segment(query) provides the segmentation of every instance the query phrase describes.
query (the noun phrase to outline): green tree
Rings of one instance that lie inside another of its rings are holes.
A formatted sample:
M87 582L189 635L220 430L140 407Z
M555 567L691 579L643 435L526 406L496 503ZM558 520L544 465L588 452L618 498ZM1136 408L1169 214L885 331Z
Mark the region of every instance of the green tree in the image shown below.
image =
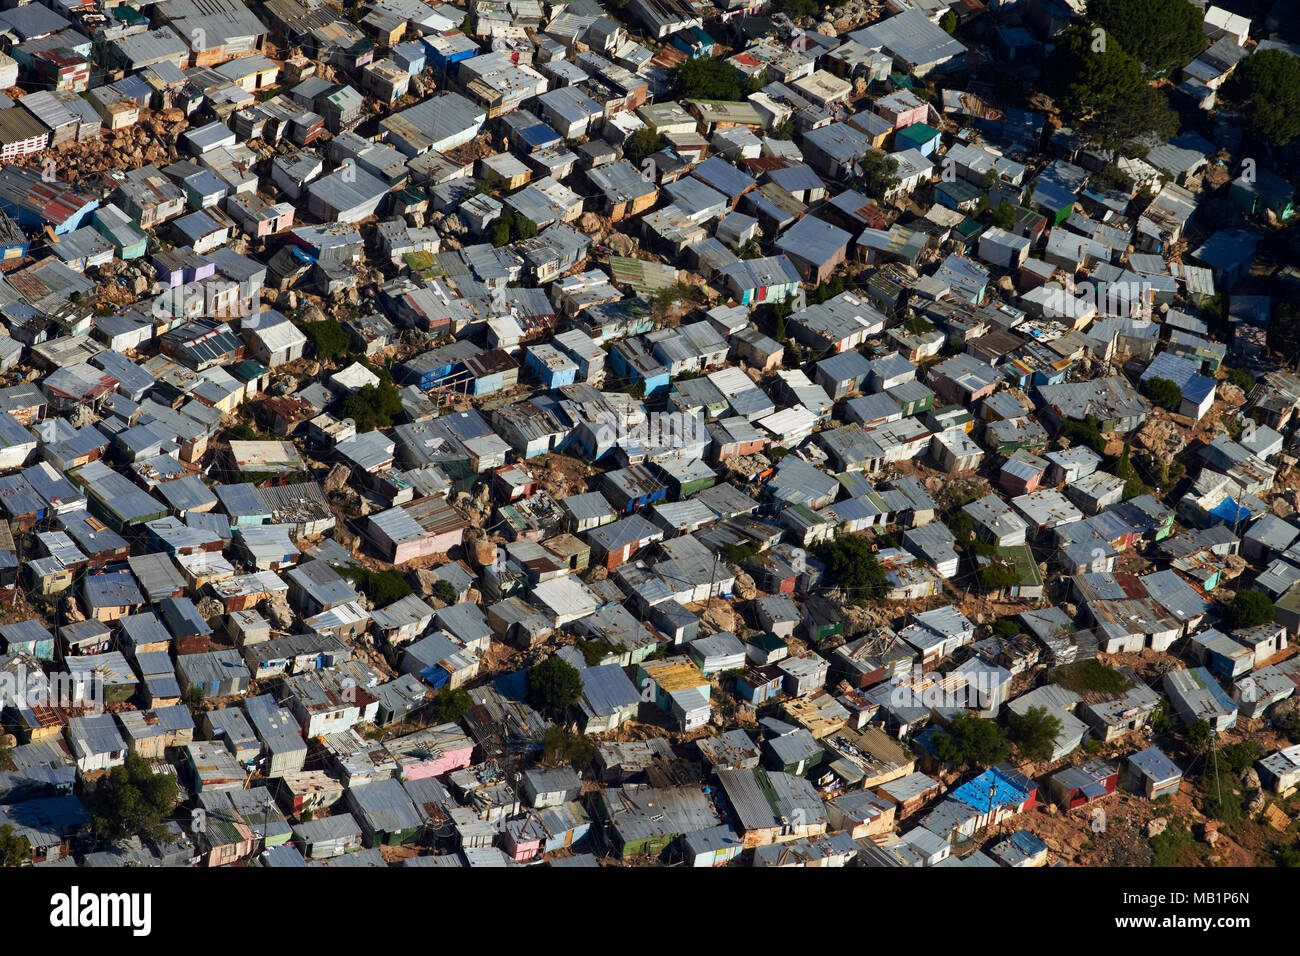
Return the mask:
M458 597L455 587L447 580L439 579L434 585L432 591L433 595L447 605L456 604Z
M1131 463L1131 445L1125 441L1122 451L1116 459L1112 469L1113 474L1124 481L1123 500L1128 500L1146 493L1150 490L1137 474Z
M945 732L935 733L930 740L936 757L945 764L956 767L972 765L984 769L1006 760L1011 755L1011 744L1002 728L993 721L967 715L963 715L956 718Z
M793 20L817 16L821 9L820 5L813 0L780 0L777 9L785 13Z
M666 138L648 126L643 126L635 131L626 141L623 148L624 158L639 168L646 157L665 148L667 144Z
M488 224L485 237L496 249L506 245L510 242L510 224L507 218L499 217Z
M1018 585L1020 577L1013 564L995 559L980 569L980 576L981 584L985 591L996 592Z
M673 72L673 98L732 101L743 100L743 75L726 61L695 58L687 60Z
M546 710L556 715L561 715L578 700L582 690L582 680L578 671L559 657L552 656L527 671L526 677L528 702L537 708Z
M1003 617L994 622L992 629L994 635L1004 638L1012 638L1023 632L1023 628L1017 619L1013 617Z
M511 218L511 238L516 241L530 239L536 237L539 231L536 223L521 213L516 212Z
M153 840L166 839L165 825L177 801L177 783L174 776L154 773L146 760L137 753L129 752L123 765L116 766L88 793L87 804L92 816L94 830L100 838L110 842L136 835Z
M594 746L589 738L582 734L571 734L562 727L554 726L548 730L543 739L543 759L548 763L569 763L574 769L582 771L590 765L594 756Z
M1061 731L1061 720L1043 707L1030 707L1023 715L1011 714L1010 723L1010 738L1021 756L1032 761L1045 761L1050 759L1054 751L1057 738Z
M1143 0L1139 4L1129 0L1088 0L1087 9L1089 17L1106 30L1110 38L1115 39L1153 74L1161 74L1186 65L1205 49L1205 37L1202 26L1203 13L1185 0Z
M1171 380L1159 377L1151 377L1141 383L1141 392L1154 403L1172 412L1177 412L1181 404L1182 396L1180 387Z
M388 428L392 426L403 408L399 390L390 382L381 381L379 385L366 385L348 394L340 405L340 413L342 417L351 419L359 432Z
M1009 202L1004 201L994 210L991 215L994 225L1004 230L1008 231L1012 230L1016 222L1016 207Z
M400 572L390 569L377 571L363 566L350 566L340 570L341 575L354 581L359 589L369 598L373 606L383 608L413 593L411 586Z
M1218 754L1218 761L1222 767L1233 774L1239 775L1250 767L1265 754L1259 742L1247 740L1220 748Z
M1213 729L1207 720L1199 719L1186 727L1185 738L1187 745L1193 752L1198 754L1206 752L1213 741Z
M950 35L954 33L958 23L955 11L950 9L945 12L941 18L940 23L941 28Z
M7 867L14 867L31 862L32 848L28 839L24 836L14 834L12 825L4 824L0 829L0 865Z
M1148 132L1168 136L1178 129L1178 116L1168 105L1162 92L1148 84L1136 59L1125 52L1114 36L1098 38L1085 25L1073 25L1062 32L1048 61L1048 73L1055 102L1065 117L1083 133L1114 149Z
M437 698L437 711L439 720L444 723L458 723L473 706L473 702L468 692L463 688L440 691Z
M1256 380L1253 374L1246 369L1238 367L1227 369L1227 381L1248 394L1255 386Z
M1300 57L1275 49L1254 52L1242 61L1224 87L1225 97L1238 111L1242 128L1249 134L1274 146L1284 146L1300 134Z
M882 151L871 149L863 156L859 163L863 185L870 194L880 197L899 184L900 179L897 175L898 161Z
M1230 625L1233 629L1254 627L1271 622L1274 618L1274 605L1271 599L1261 592L1250 589L1244 589L1237 592L1227 607L1227 615Z
M846 534L816 547L815 552L818 558L826 563L826 569L831 581L848 592L849 600L857 604L863 604L869 599L879 599L887 592L888 583L885 572L872 552L870 542L860 535Z
M1089 414L1082 421L1074 419L1064 419L1060 427L1060 434L1070 439L1073 443L1086 445L1099 454L1103 454L1107 444L1105 437L1100 430L1100 423L1095 415Z
M336 321L298 322L298 327L311 342L314 348L316 356L324 362L346 353L350 344L350 339L346 330Z

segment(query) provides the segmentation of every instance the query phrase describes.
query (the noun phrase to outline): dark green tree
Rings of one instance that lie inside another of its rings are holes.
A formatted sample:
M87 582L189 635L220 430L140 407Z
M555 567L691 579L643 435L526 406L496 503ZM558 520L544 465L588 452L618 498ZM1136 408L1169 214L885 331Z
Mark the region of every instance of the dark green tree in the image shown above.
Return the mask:
M443 690L439 692L437 699L437 711L439 720L444 723L458 723L472 707L473 703L469 694L464 688L457 688L450 690Z
M500 217L490 222L487 228L486 238L496 249L506 245L510 242L510 224L507 218Z
M0 866L11 867L19 866L31 861L32 853L32 848L28 839L24 836L15 834L11 825L6 824L0 827Z
M808 17L815 17L821 9L820 5L813 0L781 0L776 8L785 13L792 19L796 20Z
M1010 738L1021 756L1032 761L1045 761L1050 759L1054 751L1056 740L1061 731L1061 720L1043 707L1030 707L1023 715L1011 714L1010 721Z
M994 721L965 715L956 718L945 732L935 733L930 740L937 758L945 764L955 767L974 766L984 769L1006 760L1011 755L1011 743L1002 728Z
M358 589L368 597L374 607L383 608L413 593L413 589L400 572L392 569L375 570L362 566L350 566L341 570L339 573L355 582Z
M941 28L949 34L954 34L958 23L956 13L950 9L945 12L941 18L940 23Z
M1229 622L1232 628L1250 628L1271 622L1274 618L1274 605L1267 595L1252 589L1241 589L1236 594L1226 608Z
M434 585L432 591L433 595L447 605L456 604L458 597L455 587L447 580L439 579Z
M1173 381L1159 377L1153 377L1141 382L1141 393L1156 404L1172 412L1177 412L1181 404L1182 396L1180 387Z
M594 756L594 747L590 739L582 734L571 734L561 726L552 726L543 738L543 759L548 763L567 763L577 770L582 771L590 765Z
M743 100L744 76L726 61L698 58L687 60L675 70L673 77L673 98L709 100L738 101Z
M1213 729L1207 720L1199 719L1186 727L1185 738L1188 747L1195 753L1203 753L1208 750L1213 740Z
M980 576L981 584L985 591L996 592L1015 586L1020 583L1020 577L1013 564L995 559L980 569Z
M311 342L318 358L326 361L346 353L350 344L350 339L346 330L336 321L298 322L298 327Z
M625 142L623 148L624 158L639 168L645 158L667 146L667 141L664 137L649 126L643 126L635 131Z
M1087 14L1152 74L1160 74L1185 66L1205 49L1206 41L1202 26L1203 13L1185 0L1146 0L1136 3L1131 0L1088 0Z
M527 671L526 677L528 702L533 706L556 715L563 715L578 699L582 690L582 680L578 671L559 657L552 656Z
M1249 134L1274 146L1284 146L1300 134L1300 57L1275 49L1254 52L1244 59L1224 86L1225 98L1239 111L1242 128Z
M869 193L878 197L883 196L886 192L899 184L898 169L898 161L882 151L873 149L868 151L859 161L862 183Z
M1148 132L1166 136L1174 134L1178 127L1178 116L1168 105L1162 92L1148 84L1137 60L1125 52L1119 42L1112 36L1097 38L1087 26L1073 25L1062 32L1048 61L1048 74L1055 103L1067 120L1088 136L1109 147L1117 147Z
M885 572L872 552L870 542L862 535L847 534L819 545L815 552L818 558L826 563L826 570L832 582L846 590L851 601L861 604L868 600L882 598L887 590L888 584Z
M123 765L116 766L88 793L87 806L91 813L95 831L100 838L110 842L136 835L153 840L166 839L165 825L177 803L177 782L174 776L155 773L144 758L137 753L129 752Z
M1004 230L1008 231L1012 230L1016 222L1016 207L1005 201L992 211L991 215L994 225Z
M381 381L379 385L366 385L348 394L340 404L340 413L342 417L351 419L359 432L388 428L392 426L403 408L399 390L390 382Z

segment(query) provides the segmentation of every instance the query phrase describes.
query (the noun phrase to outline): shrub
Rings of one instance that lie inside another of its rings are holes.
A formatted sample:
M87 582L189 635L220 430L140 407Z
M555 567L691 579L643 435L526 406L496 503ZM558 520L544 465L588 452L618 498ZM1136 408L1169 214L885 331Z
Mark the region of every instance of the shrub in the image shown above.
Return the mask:
M461 688L440 691L437 697L437 710L439 720L444 723L458 723L470 709L473 704L472 699L467 691Z
M350 343L350 338L347 332L337 321L320 321L307 323L298 323L297 326L312 343L317 357L324 362L347 353Z
M1237 593L1227 607L1227 617L1233 629L1254 627L1273 621L1275 611L1273 602L1263 592L1247 589L1243 589Z
M1231 368L1227 370L1227 381L1248 394L1254 387L1256 383L1256 379L1248 370L1241 368Z
M848 592L849 599L855 603L863 603L869 598L881 598L886 593L888 584L884 570L876 559L866 538L854 535L844 535L830 542L826 542L816 547L815 554L825 563L831 580Z
M578 671L559 657L552 656L527 671L526 679L528 702L534 706L561 715L576 702L582 690L582 681Z
M402 404L399 390L390 382L381 381L379 385L366 385L348 394L340 404L340 417L352 419L358 431L362 432L391 427L402 411Z
M361 566L349 566L339 570L341 575L355 582L358 589L367 596L375 607L385 607L412 593L412 589L402 574L394 569L377 571Z
M1142 382L1141 387L1142 394L1158 405L1172 412L1177 412L1181 404L1182 396L1180 387L1173 381L1158 377L1152 377Z

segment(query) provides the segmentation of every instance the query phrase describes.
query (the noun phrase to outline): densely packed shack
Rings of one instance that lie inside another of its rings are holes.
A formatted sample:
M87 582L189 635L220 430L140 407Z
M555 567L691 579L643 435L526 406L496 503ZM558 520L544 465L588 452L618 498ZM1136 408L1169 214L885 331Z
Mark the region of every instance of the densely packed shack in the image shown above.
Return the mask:
M41 0L0 13L0 835L6 864L121 866L1098 865L1295 862L1300 751L1300 557L1295 194L1300 116L1300 67L1288 0L1261 18L1179 0L1152 2L1181 27L1157 50L1134 27L1147 5L1016 2L737 0L362 0L174 0L153 4Z

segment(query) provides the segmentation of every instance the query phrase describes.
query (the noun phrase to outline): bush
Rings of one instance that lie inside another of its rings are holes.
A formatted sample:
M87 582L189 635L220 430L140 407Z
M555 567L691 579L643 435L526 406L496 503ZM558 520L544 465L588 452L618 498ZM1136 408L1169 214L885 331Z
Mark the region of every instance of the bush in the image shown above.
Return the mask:
M1181 388L1171 380L1158 377L1153 377L1141 382L1141 393L1156 404L1172 412L1177 412L1181 404L1182 398Z
M1195 753L1204 753L1211 745L1214 735L1213 729L1207 720L1199 719L1186 727L1185 734L1185 740L1189 748Z
M1227 381L1248 394L1255 387L1256 381L1255 377L1247 370L1243 368L1231 368L1227 370Z
M235 440L248 441L253 441L261 439L259 435L253 427L243 423L237 423L225 429L225 436L227 441Z
M648 126L643 126L632 134L625 143L623 149L624 158L639 168L645 158L667 146L667 141L664 136Z
M1255 590L1243 589L1236 594L1226 609L1230 625L1234 629L1254 627L1271 622L1274 618L1274 604L1264 593Z
M1019 622L1013 617L1005 617L999 619L993 624L992 629L994 635L1005 638L1009 638L1014 637L1022 632L1022 628Z
M854 535L844 535L832 541L821 544L815 550L816 556L826 563L828 575L833 582L847 591L850 601L860 604L869 599L879 599L887 592L888 584L884 570L876 559L866 538Z
M435 584L432 590L433 595L447 605L456 604L458 597L455 587L448 581L439 579Z
M339 573L354 582L359 590L367 596L375 607L385 607L412 593L412 589L402 574L394 569L377 571L361 566L350 566L340 569Z
M994 225L1004 230L1009 231L1014 227L1016 219L1016 209L1010 202L1003 201L996 209L992 211L991 215Z
M1002 729L994 721L963 715L956 718L945 732L935 733L931 740L936 757L945 764L956 767L974 765L984 769L1006 760L1011 754L1011 744Z
M359 433L363 432L391 427L402 411L402 404L399 390L391 382L382 382L378 386L366 385L348 394L342 401L339 408L340 417L352 419Z
M15 834L11 825L5 823L0 829L0 865L7 867L13 867L31 862L32 848L28 839L24 836Z
M324 362L347 353L350 343L350 338L347 332L337 321L319 321L307 323L298 323L297 326L311 342L318 358Z
M548 763L568 762L574 769L581 771L590 765L594 756L594 747L589 737L581 734L570 734L562 727L554 726L546 732L543 742L543 759Z
M449 690L443 689L437 696L437 707L438 719L443 723L458 723L473 706L473 702L468 692L461 687Z
M723 60L689 59L676 69L673 79L672 98L733 101L743 100L742 74Z
M512 242L535 237L538 233L537 224L520 213L514 212L499 217L488 224L486 237L493 246L498 248Z
M582 689L582 681L578 671L559 657L552 656L527 671L526 677L528 702L533 706L560 716L579 699Z
M177 782L174 776L155 773L146 760L137 753L129 752L122 765L116 767L88 793L87 803L97 835L103 840L114 841L132 836L158 840L166 836L165 826L177 801Z
M1030 760L1043 761L1050 759L1054 751L1056 740L1062 729L1060 718L1052 714L1044 707L1030 707L1024 715L1010 714L1010 738L1021 756Z
M1092 691L1109 695L1122 694L1132 686L1131 681L1122 673L1103 664L1098 660L1093 658L1061 666L1052 672L1051 679L1061 686L1081 694Z
M1254 741L1244 741L1239 743L1222 747L1219 751L1218 759L1221 764L1234 774L1240 774L1255 763L1264 754L1260 745Z
M1021 577L1017 572L1014 565L997 560L993 560L982 568L980 572L981 585L987 592L996 592L1018 585Z
M1105 454L1106 440L1100 431L1100 423L1094 415L1089 415L1083 420L1064 419L1059 432L1074 443L1086 445L1099 454Z
M583 655L585 662L589 667L599 665L604 658L615 650L614 646L604 639L597 638L592 640L579 642L576 646Z

